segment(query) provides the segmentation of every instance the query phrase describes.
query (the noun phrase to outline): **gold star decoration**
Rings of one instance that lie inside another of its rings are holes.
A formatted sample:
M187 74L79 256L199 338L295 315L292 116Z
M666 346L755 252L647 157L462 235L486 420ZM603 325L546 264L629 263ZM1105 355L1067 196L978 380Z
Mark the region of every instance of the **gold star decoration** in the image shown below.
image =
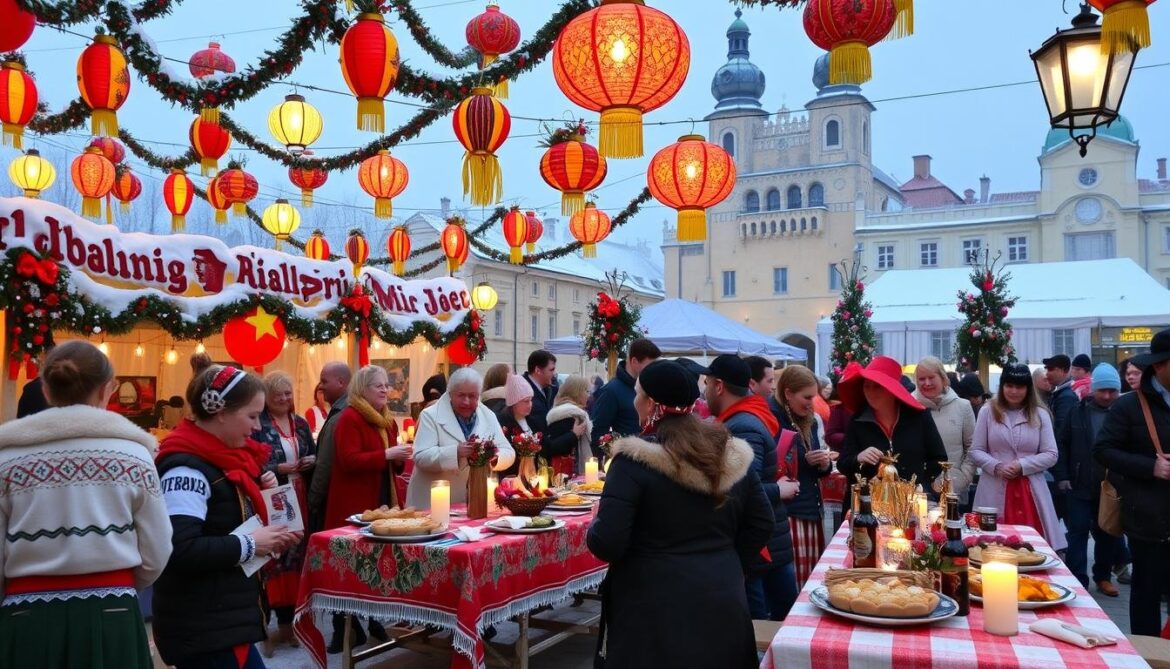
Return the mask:
M253 326L255 330L255 339L258 341L266 336L278 337L275 327L277 317L265 311L263 307L258 306L255 314L245 319L245 322Z

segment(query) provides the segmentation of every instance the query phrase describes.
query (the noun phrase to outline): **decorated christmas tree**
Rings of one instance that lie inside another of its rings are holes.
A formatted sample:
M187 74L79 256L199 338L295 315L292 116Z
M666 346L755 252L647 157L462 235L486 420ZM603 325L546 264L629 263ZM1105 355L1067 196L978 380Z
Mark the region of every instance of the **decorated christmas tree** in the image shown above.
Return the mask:
M1016 298L1008 294L1007 284L1011 277L1000 265L1001 254L991 257L989 252L984 251L980 262L972 268L970 280L974 290L959 290L957 308L965 319L956 332L956 354L960 365L978 370L982 381L988 388L988 369L991 363L1001 367L1016 361L1015 350L1011 342L1012 326L1006 319L1010 310L1016 304Z
M870 321L873 306L864 300L864 269L857 258L851 262L843 260L836 269L842 280L842 293L832 316L833 328L830 357L831 367L834 384L839 379L846 365L852 361L866 366L875 353L876 337Z
M615 375L618 356L634 340L647 333L636 325L642 309L630 300L624 284L628 274L615 270L606 273L609 292L601 291L597 293L597 299L590 303L588 309L588 320L583 334L584 354L589 360L606 360L610 378Z

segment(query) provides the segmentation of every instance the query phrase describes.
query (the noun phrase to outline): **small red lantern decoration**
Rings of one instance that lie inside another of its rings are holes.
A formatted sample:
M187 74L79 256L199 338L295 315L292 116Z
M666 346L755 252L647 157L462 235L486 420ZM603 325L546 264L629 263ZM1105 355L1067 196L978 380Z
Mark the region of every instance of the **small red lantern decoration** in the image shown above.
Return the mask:
M562 214L571 216L582 209L585 203L585 193L601 184L607 174L607 162L597 149L585 142L583 134L572 134L566 140L554 144L547 149L540 161L540 170L542 178L552 187L562 192L561 207Z
M736 174L734 159L721 147L706 141L703 135L683 135L677 142L658 151L651 160L647 173L648 185L652 195L661 202L678 211L677 240L682 241L703 241L706 237L706 219L705 210L724 200L731 192L735 184Z
M591 258L596 257L596 245L605 239L609 234L612 228L611 220L608 215L597 209L593 202L587 202L583 210L573 215L570 220L569 229L574 238L582 244L582 257Z
M223 176L217 175L208 182L206 193L207 202L211 205L215 213L213 218L217 224L227 224L227 211L231 206L232 203L227 199L219 185L219 181Z
M404 163L391 155L388 150L383 149L373 156L362 161L359 167L358 180L360 187L368 194L375 198L374 214L375 218L388 219L392 217L392 198L402 193L409 182L409 172Z
M305 256L311 259L324 261L329 259L331 250L323 231L317 228L306 241L304 250Z
M126 100L130 89L131 81L126 59L112 36L98 33L93 42L82 53L77 64L77 83L83 100L92 109L92 135L114 137L119 133L116 112Z
M0 120L3 144L19 149L24 149L22 140L24 128L36 113L38 101L38 92L34 81L21 63L14 61L5 61L0 66ZM3 10L0 10L0 24L3 20Z
M527 243L528 233L528 219L525 214L521 212L518 206L513 206L504 217L502 222L504 237L510 248L510 264L523 264L523 247Z
M126 154L125 149L119 141L113 138L107 137L99 137L93 139L88 146L97 148L105 158L115 165L118 165L124 162Z
M215 173L218 169L218 159L222 158L227 153L231 146L232 140L231 134L217 123L207 121L200 115L194 119L189 130L189 138L193 149L200 160L201 174L206 175Z
M313 203L313 191L327 183L328 173L321 169L310 167L294 167L289 167L288 174L291 183L301 189L303 207L311 207Z
M115 180L115 171L114 164L104 157L100 149L91 146L86 149L84 153L73 160L71 166L71 175L73 183L82 196L82 215L91 218L101 218L101 199L109 194Z
M528 220L528 233L526 241L527 247L527 251L530 255L535 252L536 244L542 236L544 230L542 221L536 215L535 211L527 211L525 214Z
M452 117L455 135L467 151L463 163L463 191L465 196L470 195L471 204L484 206L499 202L502 197L503 183L498 159L494 153L506 140L510 131L511 116L504 106L493 96L491 88L477 87L472 90L472 95L457 106Z
M125 213L129 212L131 208L131 202L139 197L142 191L142 185L141 181L128 166L120 165L117 168L117 174L111 192L114 197L119 200L121 211Z
M163 189L164 202L172 215L172 232L181 232L185 230L185 215L190 209L195 196L195 187L183 169L171 169L170 175L164 180Z
M1147 8L1156 0L1088 0L1089 4L1103 14L1102 29L1102 53L1117 54L1126 51L1137 51L1151 45L1151 36Z
M869 47L884 39L891 32L897 14L893 0L809 0L804 12L803 20L806 33L815 45L830 52L829 65L829 84L860 84L872 79L872 67Z
M601 112L600 153L609 158L630 158L643 156L642 135L642 115L663 105L675 96L686 79L690 63L690 48L685 33L671 17L661 11L645 6L641 0L602 0L600 5L575 17L563 29L553 45L553 73L558 86L571 101L584 108Z
M358 98L357 129L384 133L384 98L393 88L397 79L400 64L397 40L385 25L381 13L364 13L359 15L343 36L340 45L340 59L343 76L350 90Z
M363 232L359 229L355 229L350 232L345 245L345 252L347 257L353 265L353 273L355 280L359 277L363 265L368 258L370 248Z
M440 237L440 244L443 251L448 260L449 273L454 274L466 259L469 252L469 244L465 228L465 223L463 219L457 216L449 219Z
M240 364L253 367L261 367L274 361L282 352L286 339L286 331L283 323L276 315L270 314L260 305L250 311L227 322L223 330L223 337L226 350L229 357Z
M454 364L464 366L474 364L479 357L471 349L466 335L461 335L452 341L445 349L450 362Z
M0 52L5 52L17 50L28 40L34 30L36 23L36 18L34 14L23 9L17 4L16 0L0 0Z
M188 62L190 72L195 78L200 80L212 76L217 72L232 74L237 70L234 60L220 49L220 44L214 41L209 43L208 47L193 54ZM219 123L219 111L217 107L203 107L200 114L203 119L210 123Z
M480 54L479 69L483 70L496 61L500 55L510 52L519 45L521 34L519 25L514 19L503 13L495 3L489 3L484 12L471 19L466 26L465 33L468 44ZM497 98L506 99L508 95L508 80L504 77L493 87Z
M238 163L230 162L227 170L220 174L216 182L218 188L226 200L232 204L233 214L237 216L245 216L247 212L247 204L258 194L258 183L254 177L242 169Z
M407 228L403 225L398 225L393 229L387 240L388 254L392 262L392 268L395 275L400 277L404 275L405 270L404 266L411 253L411 240Z

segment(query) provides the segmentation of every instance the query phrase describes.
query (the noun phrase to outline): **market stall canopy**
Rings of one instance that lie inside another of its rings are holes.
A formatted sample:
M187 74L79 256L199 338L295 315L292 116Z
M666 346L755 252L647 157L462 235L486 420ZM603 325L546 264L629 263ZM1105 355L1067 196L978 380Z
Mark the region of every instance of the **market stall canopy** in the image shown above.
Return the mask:
M643 308L638 325L665 354L738 353L764 356L774 359L800 361L805 360L807 356L804 350L780 342L698 304L679 299L670 299ZM582 354L582 337L575 335L544 341L544 347L551 352L561 354Z

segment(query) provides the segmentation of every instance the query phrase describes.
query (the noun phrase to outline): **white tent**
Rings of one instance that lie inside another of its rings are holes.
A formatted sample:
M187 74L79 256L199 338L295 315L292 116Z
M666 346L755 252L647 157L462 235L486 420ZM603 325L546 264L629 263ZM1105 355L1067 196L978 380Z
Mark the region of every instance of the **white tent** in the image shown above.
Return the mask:
M679 299L670 299L643 308L638 325L665 354L704 354L739 353L765 356L773 359L801 361L807 358L804 350L778 341L695 303ZM581 354L583 345L581 335L575 335L544 341L544 347L553 353L566 354Z
M1014 330L1013 342L1020 360L1035 363L1055 352L1055 332L1072 333L1071 349L1075 352L1089 352L1093 347L1092 328L1170 325L1170 292L1129 258L1103 260L1009 265L1008 291L1019 299L1007 318ZM968 267L888 271L867 287L866 298L873 306L872 324L879 339L879 351L910 364L928 355L938 355L938 349L953 347L953 334L963 319L957 308L959 290L975 292ZM818 322L818 362L824 370L831 345L832 318L825 318Z

